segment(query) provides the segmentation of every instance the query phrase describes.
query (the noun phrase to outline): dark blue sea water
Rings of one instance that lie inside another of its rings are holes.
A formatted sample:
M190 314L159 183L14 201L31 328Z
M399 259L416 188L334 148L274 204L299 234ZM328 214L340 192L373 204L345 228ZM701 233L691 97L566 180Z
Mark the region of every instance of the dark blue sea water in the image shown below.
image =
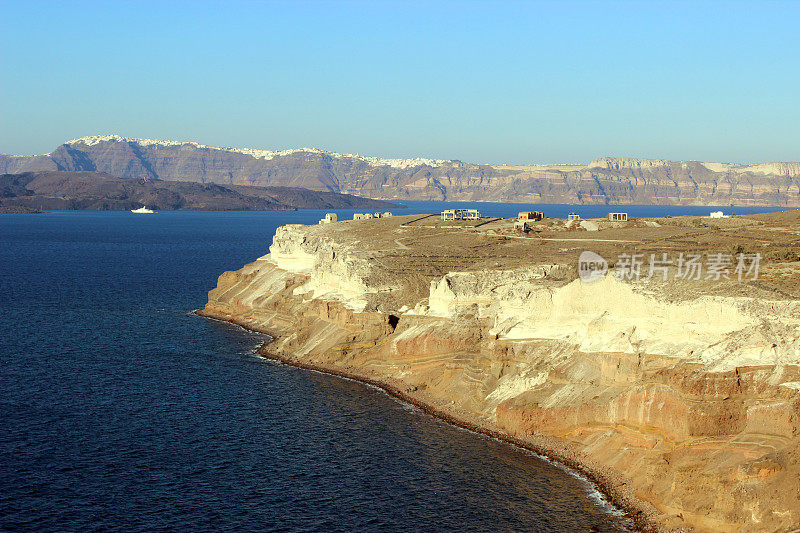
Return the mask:
M0 215L0 529L50 531L192 531L230 529L257 531L476 531L499 530L560 531L617 530L624 525L600 503L588 485L558 467L496 441L445 425L361 384L263 361L250 352L263 339L232 326L189 314L203 305L220 272L238 268L265 253L278 224L317 222L321 211L291 212L163 212L145 216L122 212L55 212L39 215ZM511 216L526 205L481 204L486 214ZM415 203L406 212L439 211L443 204ZM545 210L555 215L570 207L549 206Z

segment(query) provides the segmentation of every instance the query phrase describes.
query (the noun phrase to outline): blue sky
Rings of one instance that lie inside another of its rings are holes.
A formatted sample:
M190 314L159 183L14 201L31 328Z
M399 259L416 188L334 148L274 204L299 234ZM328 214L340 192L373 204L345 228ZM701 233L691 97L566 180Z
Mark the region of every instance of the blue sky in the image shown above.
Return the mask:
M392 157L423 156L491 163L585 162L604 155L748 162L800 159L800 2L143 2L0 2L0 153L46 153L70 138L109 132L134 137L200 141L204 144L275 149L308 146L343 152Z

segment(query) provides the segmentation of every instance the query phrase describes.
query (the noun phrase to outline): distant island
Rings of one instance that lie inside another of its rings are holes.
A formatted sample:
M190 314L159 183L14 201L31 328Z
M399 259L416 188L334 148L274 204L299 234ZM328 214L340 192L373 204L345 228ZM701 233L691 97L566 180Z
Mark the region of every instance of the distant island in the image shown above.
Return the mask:
M0 213L32 213L44 210L128 210L145 206L157 210L289 210L309 208L326 209L382 209L399 206L387 202L332 192L310 190L297 187L268 187L209 184L180 181L168 181L147 178L135 179L117 177L105 173L90 171L39 171L0 175Z
M7 206L0 205L0 214L39 214L45 212L41 210L23 206L17 206L13 205Z
M32 156L0 155L0 173L16 173L34 171L95 171L122 178L171 180L218 184L227 187L235 185L303 187L310 190L349 194L392 201L416 200L478 201L569 204L759 206L800 207L800 162L775 162L747 164L612 157L603 157L581 164L520 165L484 164L429 158L387 158L338 153L312 148L277 150L214 147L192 142L128 138L117 135L96 135L67 141L48 154Z

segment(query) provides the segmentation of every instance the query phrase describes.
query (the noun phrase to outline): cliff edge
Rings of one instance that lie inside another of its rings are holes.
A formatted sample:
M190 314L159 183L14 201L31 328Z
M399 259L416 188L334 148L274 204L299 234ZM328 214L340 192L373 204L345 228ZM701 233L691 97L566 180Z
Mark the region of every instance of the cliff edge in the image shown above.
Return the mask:
M770 162L746 164L607 157L596 159L588 164L564 165L498 165L426 158L397 159L338 153L312 148L269 150L209 146L193 142L127 138L116 135L96 135L69 141L55 148L51 153L37 156L0 155L0 173L17 173L37 171L98 171L122 178L189 181L227 186L286 186L349 194L383 200L423 200L482 201L556 204L773 206L800 207L800 162Z
M684 217L612 222L601 220L580 223L544 219L526 233L515 232L511 220L442 221L436 216L409 216L311 226L289 225L278 229L268 254L237 271L222 273L201 314L269 333L276 339L261 349L265 355L378 383L431 411L478 430L502 435L584 470L645 529L716 531L790 531L800 523L800 223L798 212L714 219ZM678 261L649 277L618 279L628 255L684 257L690 253L705 257L721 254L734 258L727 276L680 277ZM589 283L578 279L578 255L588 249L609 260L610 272ZM738 255L762 258L757 272L734 272Z

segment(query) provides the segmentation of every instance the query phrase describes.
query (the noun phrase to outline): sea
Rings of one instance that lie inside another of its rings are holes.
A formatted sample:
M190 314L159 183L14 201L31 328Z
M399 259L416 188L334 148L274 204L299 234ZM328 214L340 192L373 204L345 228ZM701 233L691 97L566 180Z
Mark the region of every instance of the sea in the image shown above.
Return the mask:
M321 209L289 212L158 212L148 216L126 212L58 211L35 215L0 215L0 529L6 531L431 531L626 531L633 526L591 484L576 473L536 455L447 424L360 383L276 363L256 356L253 349L269 339L232 325L195 316L222 271L236 269L266 253L277 226L290 223L314 224L326 213ZM521 210L541 210L554 217L576 211L586 218L621 209L635 216L705 214L717 208L637 206L571 206L478 203L485 216L513 216ZM396 214L426 213L474 203L407 202L405 209L389 209ZM740 214L777 209L731 208ZM339 219L351 218L354 210L338 210Z

